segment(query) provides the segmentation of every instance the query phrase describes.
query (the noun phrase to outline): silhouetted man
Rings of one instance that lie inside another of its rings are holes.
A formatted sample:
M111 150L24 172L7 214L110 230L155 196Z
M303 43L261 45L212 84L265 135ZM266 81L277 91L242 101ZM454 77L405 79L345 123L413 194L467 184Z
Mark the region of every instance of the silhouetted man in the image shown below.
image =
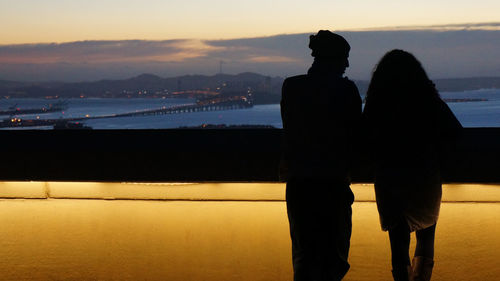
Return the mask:
M309 46L312 50L314 61L307 74L288 78L284 81L282 89L281 111L284 130L284 150L281 174L287 182L286 191L287 209L290 226L294 274L294 281L341 280L349 269L348 256L352 224L351 219L352 212L351 207L354 197L350 189L349 166L352 132L361 117L361 99L354 83L342 76L349 65L348 58L350 47L346 40L341 36L328 31L321 30L315 35L311 35Z

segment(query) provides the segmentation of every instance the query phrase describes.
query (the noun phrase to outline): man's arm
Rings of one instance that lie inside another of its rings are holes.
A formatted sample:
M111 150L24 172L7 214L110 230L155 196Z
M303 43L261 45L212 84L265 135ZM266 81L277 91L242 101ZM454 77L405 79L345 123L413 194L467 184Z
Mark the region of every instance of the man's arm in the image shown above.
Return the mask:
M282 94L280 104L280 109L282 121L283 129L281 144L281 156L279 168L279 177L280 181L287 181L289 177L289 145L288 141L287 134L289 127L289 117L288 98L287 94L288 84L287 80L284 80L282 87Z

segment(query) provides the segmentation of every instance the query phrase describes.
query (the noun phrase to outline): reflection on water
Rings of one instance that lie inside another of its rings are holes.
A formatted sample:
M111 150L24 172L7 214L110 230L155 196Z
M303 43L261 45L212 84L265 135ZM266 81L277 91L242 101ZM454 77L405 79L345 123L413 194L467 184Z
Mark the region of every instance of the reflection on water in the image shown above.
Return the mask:
M9 200L0 200L0 280L9 280L208 280L291 280L292 276L288 227L284 202L146 201L53 199L37 200ZM500 203L444 203L438 228L436 246L437 259L433 280L496 280L500 274ZM386 234L380 230L375 202L356 202L353 207L353 234L350 261L352 268L345 280L390 280L389 246Z

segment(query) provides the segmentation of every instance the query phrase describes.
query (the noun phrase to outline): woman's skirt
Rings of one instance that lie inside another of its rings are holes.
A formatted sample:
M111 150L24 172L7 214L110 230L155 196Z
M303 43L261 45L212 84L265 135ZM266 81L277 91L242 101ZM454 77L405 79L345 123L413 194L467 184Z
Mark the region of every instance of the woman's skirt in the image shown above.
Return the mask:
M382 230L386 231L396 227L398 222L406 221L411 231L421 230L429 227L437 223L439 215L442 192L440 175L437 171L430 174L412 174L396 169L390 171L384 171L384 173L377 173L375 184L375 192Z

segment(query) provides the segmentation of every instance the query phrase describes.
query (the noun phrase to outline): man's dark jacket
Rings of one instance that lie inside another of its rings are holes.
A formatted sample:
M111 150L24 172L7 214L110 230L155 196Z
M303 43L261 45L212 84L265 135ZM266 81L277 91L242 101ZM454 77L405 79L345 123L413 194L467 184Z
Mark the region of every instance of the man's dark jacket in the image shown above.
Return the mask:
M309 74L296 76L288 78L284 81L282 89L281 112L284 131L284 151L282 159L280 175L283 180L288 181L296 179L310 179L350 183L349 170L353 138L353 131L358 124L361 117L362 103L358 90L354 83L340 74L336 74L326 71L312 72L310 69Z

